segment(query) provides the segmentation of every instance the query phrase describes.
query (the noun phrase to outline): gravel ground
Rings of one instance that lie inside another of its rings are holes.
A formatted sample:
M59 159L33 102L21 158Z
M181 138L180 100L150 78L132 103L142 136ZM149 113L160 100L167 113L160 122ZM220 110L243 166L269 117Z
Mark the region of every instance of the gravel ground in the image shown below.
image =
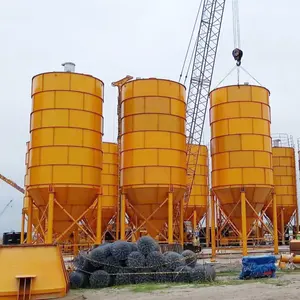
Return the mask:
M299 299L300 287L300 273L296 272L287 274L279 274L277 279L267 279L252 281L244 281L236 280L237 276L219 276L218 281L211 285L177 285L173 286L167 285L157 285L159 284L130 286L125 288L109 288L101 290L89 290L71 291L65 300L85 299L90 300L140 300L181 300L185 299L192 300L206 299L211 300L251 300L255 299L266 300Z

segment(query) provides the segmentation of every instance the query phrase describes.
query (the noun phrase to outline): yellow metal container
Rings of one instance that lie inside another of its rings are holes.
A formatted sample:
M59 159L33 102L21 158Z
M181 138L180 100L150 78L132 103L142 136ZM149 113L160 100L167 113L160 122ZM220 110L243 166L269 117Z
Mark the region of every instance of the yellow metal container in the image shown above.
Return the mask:
M10 300L21 299L54 299L66 296L69 289L69 280L64 263L63 258L58 246L46 245L21 245L17 246L0 246L0 263L6 274L1 277L0 292L0 299Z
M49 189L54 191L54 197L57 202L54 206L53 223L53 230L56 234L64 232L73 222L70 216L75 220L81 216L93 203L98 194L101 185L102 153L103 118L102 114L103 98L103 83L98 79L88 75L65 72L40 73L32 79L32 109L30 125L31 142L30 142L28 171L29 181L28 191L34 202L40 209L45 210L49 201L53 201L52 194L49 194Z
M270 119L269 92L266 88L257 86L243 85L241 86L228 86L217 89L211 92L210 97L211 150L212 164L212 187L213 191L218 198L224 211L230 218L237 228L241 230L242 223L241 216L241 191L244 190L246 198L250 205L247 205L246 215L247 230L256 218L255 210L257 213L261 211L273 188L272 153L272 148L270 132Z
M193 145L192 153L196 153L197 150L194 148L200 148L199 151L197 165L195 171L195 175L192 190L190 195L185 217L190 220L194 220L195 224L194 225L194 229L197 225L207 211L207 203L209 194L208 179L208 150L206 146L200 145L202 146ZM194 165L196 163L191 156L190 160L190 164Z
M103 142L103 168L101 178L102 176L102 194L101 198L102 216L102 232L104 233L110 221L116 213L117 209L118 185L118 145L115 143ZM95 233L96 231L96 214L97 216L96 202L91 209L91 211L88 215L89 222Z
M168 212L168 204L160 206L168 196L168 192L172 189L174 197L174 205L182 198L186 187L186 145L185 126L186 116L185 87L179 83L167 80L151 78L131 81L122 86L121 114L122 122L121 151L121 187L138 219L147 219L146 229L150 235L156 236L157 232L154 228L159 229L167 222ZM149 219L150 215L156 210L155 214Z
M277 221L279 232L284 233L284 226L288 224L292 216L295 212L297 208L297 196L296 175L295 156L295 152L294 148L286 144L282 145L282 144L272 148L273 152L273 164L274 180L275 190L277 198L277 212L278 216ZM273 221L272 206L269 206L266 212L268 217ZM274 138L273 140L273 146L274 144Z

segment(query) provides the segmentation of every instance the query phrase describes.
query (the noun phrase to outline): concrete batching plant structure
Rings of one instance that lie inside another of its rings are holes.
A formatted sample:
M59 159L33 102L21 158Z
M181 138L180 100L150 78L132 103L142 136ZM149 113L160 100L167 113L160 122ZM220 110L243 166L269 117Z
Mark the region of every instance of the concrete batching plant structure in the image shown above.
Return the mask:
M125 83L121 89L121 116L122 122L121 145L121 186L122 190L121 209L121 239L129 239L133 235L138 238L142 229L159 240L173 244L174 240L183 240L183 212L179 224L180 230L174 233L174 208L181 202L181 213L183 209L183 197L186 187L186 145L185 126L186 116L185 87L177 82L151 78L135 80ZM132 223L132 231L131 236L125 236L125 210L129 216Z
M101 200L102 143L103 125L102 107L103 103L103 84L100 80L89 75L74 73L74 64L66 63L64 72L55 72L39 74L32 79L32 109L30 125L30 140L28 170L28 213L31 214L33 202L40 211L40 224L47 223L45 227L40 226L44 242L49 244L61 242L74 236L76 241L79 229L90 237L91 242L99 244L101 240L100 229L97 233L96 238L90 235L81 222L96 198L99 204ZM32 225L32 219L29 215L28 232ZM31 236L27 235L27 242L31 243Z
M211 92L210 97L211 150L212 166L212 204L218 199L223 210L238 231L238 238L242 240L243 250L243 255L247 255L247 242L255 220L263 221L259 214L270 197L276 203L276 197L273 192L274 188L272 164L272 146L270 132L270 118L269 91L263 87L244 85L239 86L230 86L219 88ZM275 253L278 253L277 230L274 230L274 239ZM277 229L276 210L276 204L273 212L275 216L274 225Z
M272 136L273 167L275 191L277 198L278 231L281 239L282 244L285 244L285 234L288 233L288 229L293 229L294 224L299 229L298 218L297 195L296 175L295 156L295 152L293 139L286 134L277 134ZM268 217L273 224L272 204L265 209ZM298 230L297 228L295 235Z

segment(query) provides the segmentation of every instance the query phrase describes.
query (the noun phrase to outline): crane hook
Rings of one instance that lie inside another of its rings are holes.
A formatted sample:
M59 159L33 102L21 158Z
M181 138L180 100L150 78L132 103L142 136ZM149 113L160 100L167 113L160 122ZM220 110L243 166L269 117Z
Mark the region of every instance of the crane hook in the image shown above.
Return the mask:
M241 60L243 56L243 51L238 48L235 48L232 52L232 54L234 58L236 61L236 65L239 66L241 65Z

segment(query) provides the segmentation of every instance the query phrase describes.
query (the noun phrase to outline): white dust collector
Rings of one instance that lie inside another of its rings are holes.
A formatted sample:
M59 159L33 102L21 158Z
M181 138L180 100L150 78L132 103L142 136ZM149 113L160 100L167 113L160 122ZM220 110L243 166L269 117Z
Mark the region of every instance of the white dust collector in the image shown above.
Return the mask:
M75 71L75 64L72 62L66 62L61 65L64 67L64 72L69 72L74 73Z

